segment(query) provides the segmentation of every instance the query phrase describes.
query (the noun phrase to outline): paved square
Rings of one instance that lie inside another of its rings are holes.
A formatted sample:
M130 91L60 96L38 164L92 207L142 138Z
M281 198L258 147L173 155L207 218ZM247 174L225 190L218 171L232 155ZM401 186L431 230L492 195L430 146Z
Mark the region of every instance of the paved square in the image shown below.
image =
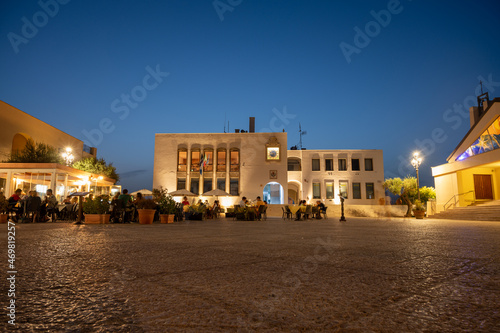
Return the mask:
M74 225L65 223L21 224L16 225L16 323L20 332L193 332L311 331L340 332L381 331L500 332L500 223L434 220L349 218L344 224L335 219L295 222L270 217L267 221L245 222L228 219L147 225ZM2 225L0 242L4 259L3 271L7 273L7 225ZM6 330L8 317L4 315L0 330ZM5 314L7 290L2 297Z

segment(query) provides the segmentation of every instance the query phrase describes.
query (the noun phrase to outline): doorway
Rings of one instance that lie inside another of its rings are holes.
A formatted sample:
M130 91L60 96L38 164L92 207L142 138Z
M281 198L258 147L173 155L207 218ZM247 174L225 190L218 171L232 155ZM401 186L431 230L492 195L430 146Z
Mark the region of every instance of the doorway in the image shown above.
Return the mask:
M271 182L267 184L266 184L263 191L263 200L270 204L284 204L284 193L283 188L280 183L275 182Z
M474 174L474 187L476 200L493 200L492 182L492 178L491 175Z

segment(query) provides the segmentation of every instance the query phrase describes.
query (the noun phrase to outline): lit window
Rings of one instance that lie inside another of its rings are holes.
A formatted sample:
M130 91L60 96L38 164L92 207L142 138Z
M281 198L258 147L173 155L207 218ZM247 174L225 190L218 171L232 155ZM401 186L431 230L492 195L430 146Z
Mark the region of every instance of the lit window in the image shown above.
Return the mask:
M366 198L369 199L373 199L375 198L374 193L374 183L366 183Z
M239 170L239 151L237 150L234 150L230 151L230 171L233 172L238 172Z
M187 151L178 151L178 171L181 172L186 172L187 170Z
M346 181L339 181L339 188L340 194L342 197L347 199L348 197L348 182Z
M204 162L203 171L205 172L209 172L213 171L213 151L205 151L204 154Z
M353 199L361 199L361 187L360 183L353 183Z
M333 199L334 197L334 186L333 182L326 182L326 199Z
M321 197L321 190L320 183L313 183L313 199L320 199Z
M191 154L191 171L199 171L200 169L200 152L198 151L192 151Z
M218 151L217 152L217 171L220 172L226 172L226 151L224 150L220 150Z

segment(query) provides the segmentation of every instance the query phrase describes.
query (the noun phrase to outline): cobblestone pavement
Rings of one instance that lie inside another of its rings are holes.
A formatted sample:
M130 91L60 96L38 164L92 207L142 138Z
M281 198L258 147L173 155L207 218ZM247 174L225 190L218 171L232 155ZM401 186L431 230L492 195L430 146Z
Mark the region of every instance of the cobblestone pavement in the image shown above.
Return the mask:
M500 223L434 220L349 218L344 224L335 219L295 222L274 218L267 221L243 222L230 219L147 225L75 225L67 223L21 224L16 225L16 329L21 332L302 332L500 332ZM1 227L2 269L7 273L7 224ZM4 311L0 332L12 328L5 314L8 285L3 283L2 304Z

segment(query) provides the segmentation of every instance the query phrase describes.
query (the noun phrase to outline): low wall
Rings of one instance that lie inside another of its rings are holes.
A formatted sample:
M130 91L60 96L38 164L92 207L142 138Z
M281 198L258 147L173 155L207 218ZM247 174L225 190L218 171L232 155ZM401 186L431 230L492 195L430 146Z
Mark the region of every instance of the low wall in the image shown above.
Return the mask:
M407 210L407 205L344 205L344 215L347 217L404 217ZM282 217L283 215L282 209L286 205L269 205L267 211L267 216L272 217ZM327 216L330 218L338 216L339 218L341 215L341 205L327 205Z

